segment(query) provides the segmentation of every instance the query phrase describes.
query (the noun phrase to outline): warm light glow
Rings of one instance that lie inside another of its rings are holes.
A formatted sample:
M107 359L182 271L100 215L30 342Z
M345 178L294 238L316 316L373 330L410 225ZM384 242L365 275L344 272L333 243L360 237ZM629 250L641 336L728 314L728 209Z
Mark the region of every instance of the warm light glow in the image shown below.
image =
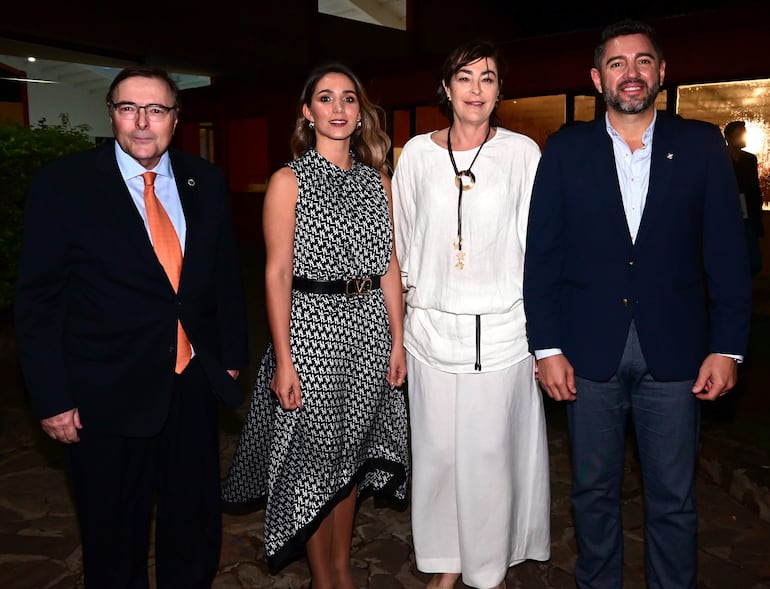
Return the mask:
M395 168L403 148L401 147L394 147L393 150L393 167Z
M750 152L754 154L763 153L767 147L768 135L768 124L762 121L746 121L746 151Z
M715 124L723 131L726 124L732 121L744 121L746 126L746 145L745 150L757 156L760 186L765 210L770 209L770 78L752 80L685 86L679 86L677 94L677 113L686 118L703 120Z
M745 150L757 156L758 160L758 169L760 181L760 185L763 196L763 210L770 210L770 121L758 117L754 118L747 117L745 121L746 125L746 145Z
M33 56L29 56L27 59L28 62L35 62L36 60L37 59Z

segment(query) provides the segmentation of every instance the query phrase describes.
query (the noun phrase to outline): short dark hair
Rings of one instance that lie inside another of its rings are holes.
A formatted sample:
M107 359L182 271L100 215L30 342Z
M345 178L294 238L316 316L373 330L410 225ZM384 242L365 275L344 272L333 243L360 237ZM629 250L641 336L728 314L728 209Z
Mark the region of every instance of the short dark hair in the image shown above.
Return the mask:
M108 106L112 104L113 94L116 87L123 81L129 78L134 77L156 78L161 80L167 84L172 94L174 104L165 106L175 106L178 113L180 106L180 94L179 89L176 83L167 71L159 67L140 65L125 67L113 80L107 92L106 99Z
M596 47L594 51L594 67L600 71L604 58L607 42L617 37L622 36L640 34L646 36L650 41L660 63L664 58L663 51L658 39L655 29L645 22L631 19L625 19L609 25L602 30L600 43Z
M463 67L480 59L488 58L493 60L498 71L498 91L502 89L504 61L502 51L489 40L475 40L466 42L455 48L446 58L440 70L440 78L437 91L439 99L438 107L442 114L448 118L451 124L453 120L453 112L451 103L443 86L449 86L452 78ZM490 116L490 122L492 126L500 126L500 121L497 116L497 106L496 104Z
M731 135L738 130L745 130L746 126L745 121L732 121L727 123L724 129L724 134L725 138Z

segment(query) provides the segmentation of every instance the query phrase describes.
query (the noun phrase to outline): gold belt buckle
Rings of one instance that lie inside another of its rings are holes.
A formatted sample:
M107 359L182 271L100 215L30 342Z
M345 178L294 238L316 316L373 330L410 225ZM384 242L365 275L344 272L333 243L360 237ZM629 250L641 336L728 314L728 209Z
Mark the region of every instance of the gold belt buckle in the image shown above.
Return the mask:
M362 278L353 278L345 281L345 294L348 296L355 296L369 293L372 288L372 280L369 276Z

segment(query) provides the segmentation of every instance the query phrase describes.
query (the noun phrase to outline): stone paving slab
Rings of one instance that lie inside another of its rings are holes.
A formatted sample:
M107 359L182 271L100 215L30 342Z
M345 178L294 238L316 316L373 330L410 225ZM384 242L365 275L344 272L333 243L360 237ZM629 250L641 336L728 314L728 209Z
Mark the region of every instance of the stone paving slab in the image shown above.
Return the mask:
M4 589L81 589L79 541L73 511L61 465L44 466L45 457L27 447L0 457L0 587ZM701 515L699 589L770 589L770 525L704 475L697 482L698 502ZM352 558L357 586L373 589L422 589L430 577L416 570L411 545L410 516L408 506L397 509L368 497L360 503L355 524ZM549 426L549 439L552 491L552 556L547 563L527 562L511 569L507 577L508 589L575 589L572 575L576 552L573 524L569 502L569 464L566 431ZM259 510L241 515L225 514L222 559L213 589L296 589L308 587L310 576L305 559L295 561L275 575L269 574L262 544L263 512ZM639 474L630 448L622 492L625 535L625 589L643 589L642 507ZM229 426L221 435L223 468L228 464L238 436ZM30 448L47 448L47 441L39 438ZM50 455L55 456L57 448L51 442Z
M44 436L29 412L19 378L14 346L0 337L0 589L82 589L80 547L74 512L63 470L60 447ZM697 487L700 522L699 547L700 577L698 589L770 589L770 459L768 453L730 437L727 426L713 425L703 428L700 470ZM430 577L416 570L412 551L409 508L394 509L367 498L360 503L355 526L352 558L357 586L373 589L422 589ZM510 569L507 579L508 589L574 589L573 571L576 549L569 497L570 473L567 436L558 410L549 412L549 439L552 500L551 514L552 554L547 563L527 562ZM305 589L311 578L304 558L291 564L274 576L269 574L262 544L263 511L242 515L225 514L221 568L212 589ZM622 495L625 536L625 589L644 589L642 511L639 475L633 454L629 447ZM223 411L221 422L222 467L224 473L234 449L245 406L236 412ZM246 371L241 380L253 381L253 374ZM150 575L155 573L151 554Z
M699 466L702 475L723 489L766 522L770 522L770 453L754 446L741 443L729 434L725 426L712 425L703 430Z

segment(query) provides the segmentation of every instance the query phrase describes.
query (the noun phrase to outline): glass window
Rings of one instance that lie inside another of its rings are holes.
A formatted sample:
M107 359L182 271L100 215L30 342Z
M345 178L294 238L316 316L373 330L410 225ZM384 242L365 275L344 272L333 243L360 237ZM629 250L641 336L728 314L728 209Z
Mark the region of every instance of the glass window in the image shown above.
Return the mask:
M414 117L414 135L430 132L447 127L449 123L448 119L442 115L437 106L430 105L428 106L417 106L413 110L405 109L394 110L392 114L392 131L393 167L397 164L398 158L404 145L412 136L412 121Z
M548 136L559 129L565 122L566 94L559 95L502 100L498 107L498 114L504 127L511 130L528 136L538 143L542 150Z
M563 126L567 120L566 115L567 95L558 95L511 99L501 101L498 113L505 127L529 136L543 148L548 137ZM599 105L603 114L604 105L601 97L585 95L574 96L574 121L590 121L596 119L597 100L602 101ZM662 90L656 99L656 108L660 110L666 110L667 91Z
M595 119L597 96L585 96L582 95L574 97L574 121L590 121Z
M201 157L213 163L214 161L214 128L212 123L201 123L199 130L199 153Z
M716 125L721 129L729 122L735 120L745 121L747 130L747 142L746 151L753 153L758 157L760 181L766 210L770 199L770 79L679 86L677 98L677 113L686 118L705 120Z

